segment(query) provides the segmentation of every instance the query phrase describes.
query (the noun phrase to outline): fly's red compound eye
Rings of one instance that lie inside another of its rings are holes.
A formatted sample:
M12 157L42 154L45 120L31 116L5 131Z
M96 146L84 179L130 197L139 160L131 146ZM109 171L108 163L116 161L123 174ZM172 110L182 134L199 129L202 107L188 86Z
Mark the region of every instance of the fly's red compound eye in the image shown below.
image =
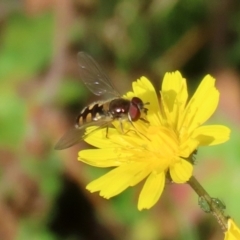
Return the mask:
M137 97L133 97L131 101L131 103L135 105L139 108L141 109L143 106L144 105L141 99Z
M141 113L139 109L136 105L132 104L131 103L129 110L129 117L131 121L137 121L140 117Z
M129 113L129 117L131 121L136 121L140 118L141 114L141 110L143 107L143 103L141 99L137 97L133 97L130 104Z

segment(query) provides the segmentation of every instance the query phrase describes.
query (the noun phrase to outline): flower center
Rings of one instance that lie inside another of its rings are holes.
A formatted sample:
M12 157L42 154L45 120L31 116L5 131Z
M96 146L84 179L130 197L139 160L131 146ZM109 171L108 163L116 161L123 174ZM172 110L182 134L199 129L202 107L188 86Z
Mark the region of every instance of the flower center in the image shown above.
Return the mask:
M150 139L147 146L147 150L152 154L152 158L156 164L160 164L163 168L166 168L175 164L178 159L179 153L179 145L178 140L176 134L172 131L164 127L162 127L150 126L147 133L147 137Z

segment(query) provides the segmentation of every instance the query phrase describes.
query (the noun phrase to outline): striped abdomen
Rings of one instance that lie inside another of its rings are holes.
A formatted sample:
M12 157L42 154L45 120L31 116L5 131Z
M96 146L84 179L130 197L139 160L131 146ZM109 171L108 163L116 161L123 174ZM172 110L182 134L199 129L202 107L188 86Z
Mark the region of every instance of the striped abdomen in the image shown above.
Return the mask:
M81 126L86 123L98 121L98 120L108 116L109 102L97 102L93 103L83 109L77 118L76 122L77 126Z

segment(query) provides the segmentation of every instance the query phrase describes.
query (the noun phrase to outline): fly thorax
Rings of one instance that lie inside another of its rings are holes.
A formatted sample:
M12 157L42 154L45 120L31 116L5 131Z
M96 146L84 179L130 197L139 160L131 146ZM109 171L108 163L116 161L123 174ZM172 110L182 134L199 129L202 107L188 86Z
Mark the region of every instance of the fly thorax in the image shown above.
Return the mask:
M111 101L109 107L109 111L115 120L116 119L121 119L128 118L128 116L130 105L130 101L126 99L120 98L119 98Z

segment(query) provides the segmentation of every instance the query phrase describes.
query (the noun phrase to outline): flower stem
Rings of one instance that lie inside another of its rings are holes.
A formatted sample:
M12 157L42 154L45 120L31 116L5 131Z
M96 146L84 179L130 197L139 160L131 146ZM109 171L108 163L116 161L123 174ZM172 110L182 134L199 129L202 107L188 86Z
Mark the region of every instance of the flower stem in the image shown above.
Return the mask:
M189 179L188 183L195 191L201 199L205 201L209 208L209 211L204 210L206 211L204 212L209 212L215 217L217 221L220 225L223 231L226 232L227 230L227 224L229 216L226 216L224 212L225 206L223 207L219 204L219 200L217 201L216 202L216 198L211 198L209 194L206 191L200 184L194 176L193 176Z

